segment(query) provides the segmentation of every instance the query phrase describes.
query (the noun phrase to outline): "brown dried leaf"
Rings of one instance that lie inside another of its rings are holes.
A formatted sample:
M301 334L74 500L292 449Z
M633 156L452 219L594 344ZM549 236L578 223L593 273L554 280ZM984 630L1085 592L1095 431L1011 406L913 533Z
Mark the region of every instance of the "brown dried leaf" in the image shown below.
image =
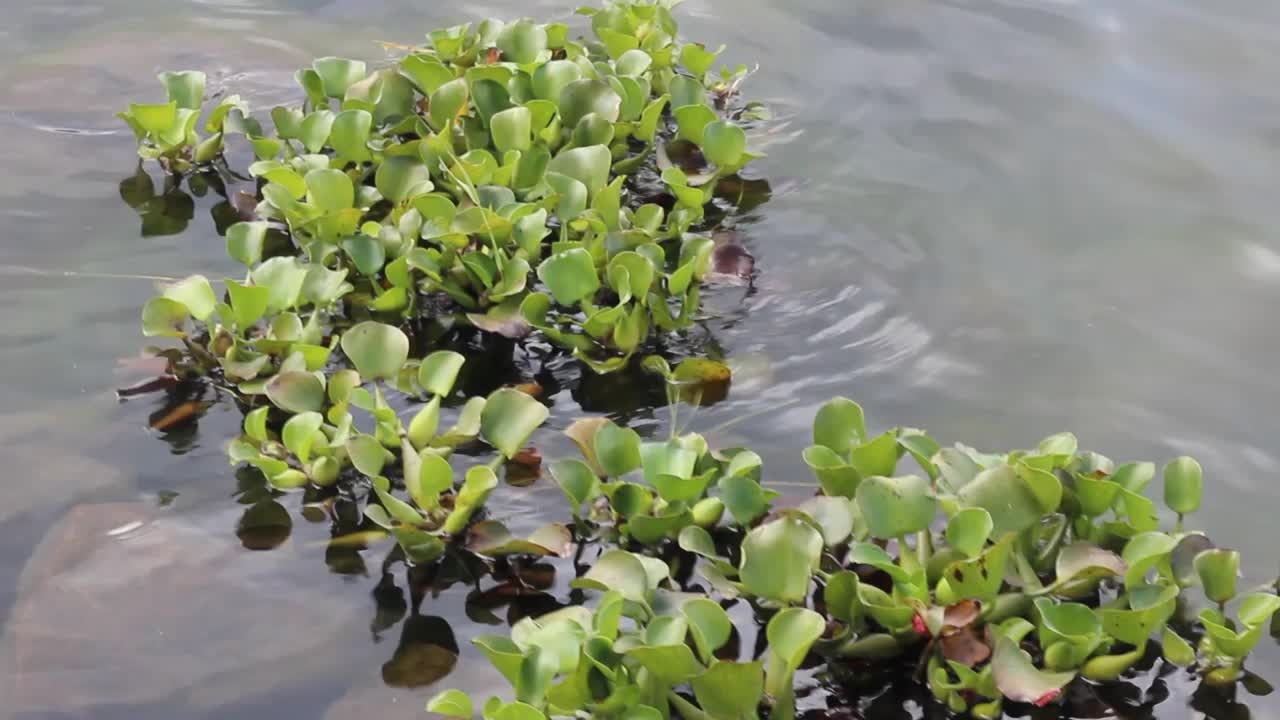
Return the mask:
M977 635L972 626L966 625L958 630L943 636L940 640L943 656L948 659L969 667L973 667L988 660L991 655L991 647Z

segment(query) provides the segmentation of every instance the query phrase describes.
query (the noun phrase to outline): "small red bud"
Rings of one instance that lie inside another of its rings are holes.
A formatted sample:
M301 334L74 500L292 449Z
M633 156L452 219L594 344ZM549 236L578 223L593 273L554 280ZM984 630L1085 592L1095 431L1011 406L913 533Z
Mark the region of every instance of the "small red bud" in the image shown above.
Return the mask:
M1061 694L1061 690L1055 689L1044 694L1035 700L1033 704L1038 707L1043 707L1057 699Z
M919 614L915 614L912 618L912 626L916 633L927 638L931 636L931 634L927 626L923 617Z

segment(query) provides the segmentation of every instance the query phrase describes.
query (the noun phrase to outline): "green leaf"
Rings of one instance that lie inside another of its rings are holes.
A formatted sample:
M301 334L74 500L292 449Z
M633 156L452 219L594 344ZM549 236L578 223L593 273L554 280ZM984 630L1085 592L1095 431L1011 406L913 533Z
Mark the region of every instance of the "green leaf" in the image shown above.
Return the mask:
M266 233L269 227L269 223L262 221L255 222L238 222L229 227L226 232L226 243L228 255L248 267L252 267L261 261Z
M816 413L813 424L813 437L815 445L824 446L841 455L847 454L852 448L866 442L866 433L864 415L862 407L852 400L838 397L825 403Z
M270 289L263 287L241 285L232 280L228 279L226 283L237 328L243 333L255 324L265 313L271 296Z
M1118 640L1135 646L1144 644L1155 630L1164 625L1174 611L1179 592L1177 586L1145 585L1127 589L1126 601L1130 607L1109 607L1101 609L1100 613L1105 632Z
M309 153L319 153L330 139L336 115L329 109L319 109L312 112L305 117L300 127L299 138Z
M958 498L964 506L984 508L990 514L996 535L1001 535L1007 532L1019 532L1037 523L1045 511L1036 495L1011 465L1001 465L981 472L970 482L959 489Z
M506 109L496 113L490 118L490 129L494 146L503 154L513 150L520 151L528 151L532 141L532 115L526 107L518 106ZM524 188L529 185L519 185Z
M1237 551L1224 549L1210 549L1195 555L1194 566L1204 590L1206 596L1210 601L1221 604L1230 601L1236 594L1236 580L1239 568L1240 556Z
M391 156L385 158L376 171L375 182L377 189L387 200L396 203L430 192L433 188L428 168L415 156Z
M1130 539L1123 550L1122 557L1127 566L1124 582L1126 586L1135 586L1143 583L1145 577L1150 570L1167 559L1177 542L1173 537L1163 533L1153 531L1139 534Z
M347 440L345 448L355 468L363 474L372 478L380 475L387 460L387 451L373 435L357 434Z
M548 173L555 173L572 178L582 183L588 189L588 197L592 197L607 185L612 158L608 148L602 145L591 145L562 151L553 158L548 165Z
M535 429L545 421L549 414L548 408L526 393L510 388L502 388L490 395L481 414L481 436L508 458L514 457L524 446Z
M728 642L733 630L732 622L723 607L709 598L701 597L687 601L681 607L681 612L687 621L698 652L704 663L712 662L714 653Z
M1015 642L1002 634L996 633L996 643L992 660L992 668L996 686L1003 695L1010 700L1041 705L1051 701L1060 695L1063 687L1076 676L1074 672L1047 673L1035 667L1029 655L1018 647Z
M1055 566L1056 580L1054 584L1054 592L1067 597L1080 597L1093 591L1102 578L1124 575L1128 568L1121 558L1113 553L1088 542L1080 541L1063 548L1058 554Z
M765 691L775 698L772 719L794 717L795 692L793 682L794 674L804 660L813 644L823 633L826 623L821 615L805 608L786 608L777 613L769 622L766 628L766 634L769 646L766 664Z
M546 284L558 303L562 305L571 306L592 298L600 286L594 263L589 253L581 248L572 248L558 253L543 261L538 270L538 278Z
M250 274L255 285L268 290L267 311L275 313L297 307L308 271L298 259L293 257L278 256L269 259L258 266Z
M320 411L323 407L325 396L324 384L315 374L303 371L292 371L278 374L265 385L265 392L271 402L282 409L295 414Z
M622 100L621 96L605 81L591 79L579 79L564 84L558 98L559 113L564 127L575 128L583 117L592 113L598 114L611 123L617 122ZM535 93L537 93L537 83L535 78Z
M441 85L430 95L429 110L429 118L432 128L438 131L442 130L457 118L461 113L465 112L469 97L469 87L465 78L457 78Z
M498 36L496 44L501 51L505 61L523 65L535 62L547 47L548 38L544 26L525 20L521 20L505 26Z
M629 649L626 654L637 662L659 681L666 685L677 685L701 674L704 670L687 645L640 646Z
M756 720L759 704L764 694L764 678L763 665L759 662L742 663L738 662L715 662L705 672L690 681L700 707L709 717L718 720Z
M368 142L373 123L373 117L368 111L361 109L350 109L337 114L333 120L329 137L329 143L336 152L340 163L360 163L373 159L368 147Z
M719 54L724 51L724 45L714 52L708 51L702 43L691 43L684 45L681 49L680 57L681 63L695 77L701 77L709 71Z
M1166 626L1163 632L1162 641L1162 653L1165 659L1173 664L1185 667L1194 664L1196 660L1195 652L1191 645L1170 627Z
M319 76L322 84L324 94L331 98L341 99L345 96L349 87L366 77L366 64L361 61L335 57L325 57L317 59L313 62L313 68Z
M597 460L608 477L620 477L641 466L641 438L634 430L620 427L612 422L605 422L596 431L593 444Z
M1007 534L977 557L952 563L944 569L943 577L947 590L954 596L949 600L954 601L971 598L987 601L995 597L1002 586L1006 569L1012 552L1014 535Z
M178 106L176 102L170 102L166 104L145 105L131 104L126 117L131 118L145 131L154 135L166 132L176 124L178 119Z
M400 62L400 69L424 95L429 96L436 91L439 87L455 78L454 72L432 55L420 54L414 54L406 57Z
M747 527L769 510L771 500L778 495L775 491L764 489L754 478L744 475L727 476L718 483L723 503L739 526Z
M707 103L707 95L705 87L698 79L677 75L670 80L668 89L671 96L671 108L676 109L687 106Z
M185 71L183 72L161 72L158 76L159 80L164 84L169 100L179 108L184 108L199 111L203 103L206 81L205 73L197 71Z
M544 100L549 100L559 105L564 90L569 84L579 80L582 75L581 70L575 62L568 60L553 60L538 67L531 76L531 84L535 97Z
M946 537L948 544L970 558L975 557L982 551L994 527L990 514L982 508L964 508L951 517L946 528Z
M1202 491L1202 469L1198 462L1190 457L1183 456L1175 459L1166 464L1163 471L1165 504L1172 510L1180 515L1194 512L1200 508Z
M323 424L324 417L318 412L305 412L296 415L289 419L282 428L282 440L286 447L304 464L309 462L313 444L316 440L318 432Z
M593 499L599 495L599 481L596 475L586 463L575 459L567 459L555 462L551 466L551 474L571 504L574 515L578 515L583 504Z
M454 718L463 718L470 720L474 714L473 704L467 694L455 689L450 689L437 694L429 700L426 707L426 711Z
M344 172L334 169L316 169L308 172L305 177L309 203L324 211L336 211L353 207L355 200L355 190L350 178Z
M371 321L365 321L351 328L341 338L341 348L363 378L371 380L381 379L392 380L396 377L407 359L409 350L409 339L399 328Z
M647 603L650 586L646 568L639 556L620 549L611 549L603 553L594 563L583 577L572 582L570 586L592 588L602 590L617 590L628 600L643 604Z
M166 297L155 297L148 300L145 304L142 311L142 321L144 335L150 337L186 337L185 327L190 314L186 305L176 300Z
M848 498L816 496L799 505L796 509L810 517L820 529L826 546L833 547L843 543L852 533L855 525L853 504Z
M746 134L741 128L728 121L717 120L705 126L700 144L706 159L721 168L734 169L742 164L746 148Z
M740 579L747 591L754 595L780 603L794 603L803 601L808 593L812 574L818 568L823 546L823 537L811 524L793 517L783 517L750 530L743 541L740 568Z
M438 507L440 494L452 488L454 479L452 467L444 457L431 452L423 452L420 457L420 463L416 477L406 479L406 488L418 507L427 510Z
M917 476L910 475L893 478L878 476L864 479L858 487L856 497L861 515L865 520L872 536L884 539L899 537L927 529L935 516L937 509L937 502L927 481Z
M429 393L443 397L447 397L451 393L459 373L465 362L465 358L462 354L452 351L442 350L431 353L424 358L418 370L418 383Z

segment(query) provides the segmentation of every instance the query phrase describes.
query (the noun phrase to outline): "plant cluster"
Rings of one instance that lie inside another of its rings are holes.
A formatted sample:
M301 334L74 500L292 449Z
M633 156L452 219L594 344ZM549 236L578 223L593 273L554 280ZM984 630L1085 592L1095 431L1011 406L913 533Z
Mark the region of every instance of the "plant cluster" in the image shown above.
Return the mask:
M1157 473L1152 463L1116 464L1061 433L1030 450L996 454L940 445L919 429L897 429L870 436L858 404L838 398L819 409L805 455L821 493L787 506L765 485L761 457L746 448L716 449L695 432L654 441L604 419L579 420L566 431L582 452L549 468L568 501L571 524L551 524L522 539L481 513L503 462L517 461L549 410L532 395L512 386L460 402L453 391L465 358L447 349L413 356L412 320L443 317L515 339L535 332L600 372L620 369L658 337L694 323L703 282L716 267L717 244L700 231L719 186L753 159L744 129L758 109L732 103L746 68L712 70L719 52L677 40L671 0L611 2L589 14L594 38L576 42L565 25L490 21L435 31L395 65L371 70L356 59L322 58L296 75L306 99L300 107L272 109L270 131L234 96L219 103L199 127L206 78L198 72L162 74L169 102L134 106L122 116L137 135L140 155L177 174L218 161L228 134L244 135L256 155L251 217L226 228L227 251L247 272L220 292L202 275L171 283L142 309L145 335L181 339L186 353L165 352L172 373L219 376L247 406L242 436L229 445L232 464L256 467L275 490L340 487L380 534L392 536L413 568L437 567L456 551L517 578L520 559L600 550L588 570L571 584L591 601L518 622L509 634L475 641L514 688L514 702L491 699L480 710L490 720L575 716L634 720L795 718L795 673L813 663L914 662L936 700L953 711L995 718L1008 702L1051 704L1076 677L1101 682L1120 677L1158 643L1168 662L1196 666L1210 682L1234 682L1280 603L1274 591L1237 593L1238 554L1183 528L1183 516L1200 507L1202 468L1188 457L1163 468L1164 503L1178 518L1169 530L1144 492ZM724 389L728 368L700 357L671 366L652 355L643 367L665 377L672 406ZM481 439L498 452L495 461L454 472L455 451ZM472 701L452 690L431 701L430 711L470 718ZM745 623L759 624L760 651L745 661L737 645ZM155 201L149 181L128 186L139 207ZM1190 619L1195 584L1210 602ZM921 472L900 475L899 462L909 455ZM663 203L645 195L644 184L660 186ZM456 419L445 429L441 414L456 407Z
M248 269L244 281L227 280L228 303L207 302L206 279L193 276L148 304L144 317L147 334L167 334L187 317L198 323L189 340L198 372L216 370L251 395L280 370L281 342L313 347L351 323L371 316L390 322L424 316L458 321L514 339L536 332L601 373L621 369L646 342L690 327L697 317L702 282L715 265L716 243L697 231L720 184L752 160L744 127L763 110L732 102L747 68L712 70L720 52L677 40L669 2L610 2L601 9L588 9L594 38L574 42L566 25L489 20L436 31L394 65L370 70L362 60L321 58L295 76L306 98L299 107L274 107L266 128L237 96L222 101L205 120L206 140L196 134L206 82L203 72L162 73L168 103L134 106L121 115L137 133L140 155L177 172L220 159L225 135L245 135L257 160L247 168L258 184L250 217L226 230L227 251Z
M747 449L713 452L696 433L652 443L606 421L580 422L568 430L584 457L556 462L552 471L568 499L577 539L606 547L574 586L601 592L590 608L574 606L516 624L509 637L482 637L475 642L514 687L515 702L490 699L482 709L485 718L599 717L604 718L795 718L793 675L807 657L832 665L909 658L935 697L953 712L997 718L1007 702L1049 705L1078 677L1099 683L1117 679L1158 643L1167 662L1197 667L1211 683L1233 683L1280 603L1272 589L1237 594L1238 554L1182 528L1182 517L1200 506L1202 471L1193 458L1176 458L1163 468L1164 504L1178 516L1176 528L1161 531L1155 503L1143 493L1157 473L1153 463L1116 464L1095 452L1080 451L1072 434L1051 435L1032 450L989 455L961 445L944 448L918 429L896 429L871 437L866 432L862 409L849 399L835 399L819 409L806 458L821 483L822 493L793 507L775 507L776 494L761 487L761 458ZM724 649L739 631L724 608L746 600L765 628L764 660L743 661ZM1202 635L1194 643L1174 628L1177 612L1190 613L1196 584L1210 603L1197 613ZM454 690L435 697L428 709L448 716L471 717L472 701ZM682 591L672 577L693 561L708 590ZM912 456L924 475L899 475L898 463Z

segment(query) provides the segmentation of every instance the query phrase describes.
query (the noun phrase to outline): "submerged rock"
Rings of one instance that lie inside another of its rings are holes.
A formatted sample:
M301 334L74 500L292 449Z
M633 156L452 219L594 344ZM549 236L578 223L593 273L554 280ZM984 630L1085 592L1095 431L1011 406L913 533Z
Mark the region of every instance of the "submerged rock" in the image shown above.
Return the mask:
M367 642L366 611L347 594L308 587L302 580L318 575L287 546L269 553L246 551L226 528L234 526L234 517L215 516L208 529L181 515L162 513L137 504L78 505L48 532L24 569L13 610L0 639L0 697L6 712L96 715L95 709L162 704L167 710L198 710L253 701L283 690L333 682L350 662L342 648Z

